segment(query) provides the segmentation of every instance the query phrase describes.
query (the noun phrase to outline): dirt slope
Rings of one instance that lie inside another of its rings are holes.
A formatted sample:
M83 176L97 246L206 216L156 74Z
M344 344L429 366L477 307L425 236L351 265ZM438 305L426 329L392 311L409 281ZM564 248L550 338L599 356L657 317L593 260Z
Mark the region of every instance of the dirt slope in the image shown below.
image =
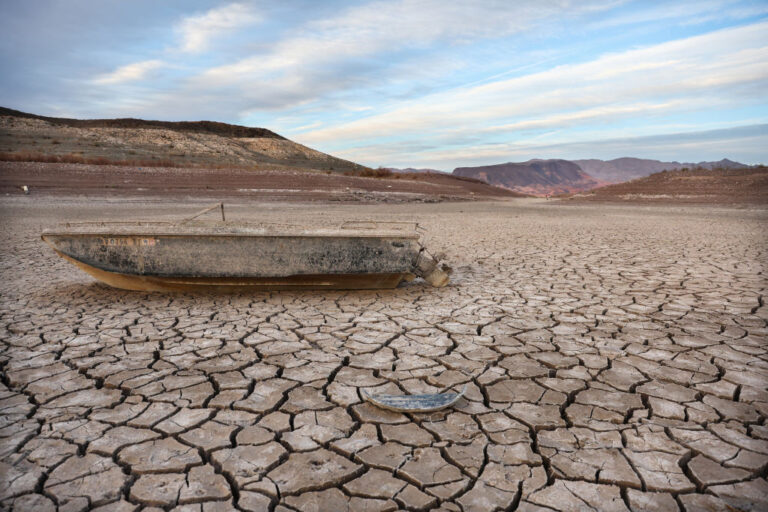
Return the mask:
M0 153L33 153L61 155L76 154L88 158L103 158L109 160L148 160L171 161L185 165L231 165L267 168L296 168L326 170L337 172L354 172L365 170L364 166L334 157L294 142L264 128L254 128L207 121L193 122L170 122L133 119L114 119L82 120L46 117L0 108Z
M757 203L768 204L768 167L759 167L736 169L703 169L668 171L656 173L646 177L623 183L602 187L586 193L575 195L569 199L576 201L664 202L707 203Z
M244 198L257 200L306 201L322 200L339 201L399 202L432 202L448 200L498 199L521 196L513 192L476 181L442 174L436 175L423 173L418 175L396 174L388 178L373 178L343 175L338 173L283 169L259 170L238 168L216 169L199 167L173 168L26 162L0 162L0 195L22 195L22 185L30 188L30 199L39 196L134 197L216 198Z

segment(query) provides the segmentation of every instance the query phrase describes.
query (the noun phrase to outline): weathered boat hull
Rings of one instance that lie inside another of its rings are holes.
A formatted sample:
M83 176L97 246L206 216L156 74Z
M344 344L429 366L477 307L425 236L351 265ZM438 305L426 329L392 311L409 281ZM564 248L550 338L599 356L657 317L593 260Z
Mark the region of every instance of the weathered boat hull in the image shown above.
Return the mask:
M269 290L292 289L361 289L394 288L402 281L420 275L437 287L447 283L447 276L438 269L435 260L426 256L417 233L395 229L374 231L341 229L298 230L294 229L266 229L244 225L203 225L179 226L162 223L142 223L123 225L104 223L84 223L57 230L43 232L42 238L61 256L99 280L117 288L148 291L232 290L244 288Z
M208 236L130 235L94 236L75 234L49 234L43 236L56 250L90 266L111 272L139 275L205 277L268 277L310 274L328 274L401 273L411 268L419 250L416 241L402 238L323 237L227 236Z
M326 289L330 290L381 289L395 288L403 281L413 280L414 275L408 273L396 274L299 275L280 277L225 277L161 276L135 275L105 271L76 260L56 250L58 255L76 266L98 280L110 286L126 290L160 292L217 292L287 290L307 290Z

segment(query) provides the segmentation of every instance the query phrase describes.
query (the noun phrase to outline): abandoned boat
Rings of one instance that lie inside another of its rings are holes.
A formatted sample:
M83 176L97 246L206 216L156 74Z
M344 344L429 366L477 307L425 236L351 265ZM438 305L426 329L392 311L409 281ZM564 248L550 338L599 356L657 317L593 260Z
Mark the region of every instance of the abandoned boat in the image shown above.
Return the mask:
M95 222L69 223L43 232L42 237L60 256L106 284L122 289L150 291L229 290L244 288L269 290L290 289L364 289L395 288L401 281L421 277L435 287L446 286L449 276L423 246L417 223L352 222L333 227L316 227L225 222L222 209L222 222L195 221L193 217L180 222Z

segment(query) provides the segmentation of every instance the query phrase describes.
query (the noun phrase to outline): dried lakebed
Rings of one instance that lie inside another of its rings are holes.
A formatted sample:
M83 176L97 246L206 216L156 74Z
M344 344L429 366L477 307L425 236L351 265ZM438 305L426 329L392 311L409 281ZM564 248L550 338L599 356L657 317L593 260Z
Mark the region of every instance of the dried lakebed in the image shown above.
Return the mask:
M430 248L445 252L454 269L452 284L439 290L417 282L385 292L292 292L225 295L151 294L113 290L99 284L57 257L38 239L41 229L60 219L132 218L137 208L145 218L166 219L200 206L153 202L133 203L30 198L0 199L2 219L0 337L0 509L41 511L408 510L480 511L605 510L765 510L768 506L768 330L766 301L766 210L568 205L529 200L490 203L348 206L282 204L232 205L233 218L281 221L306 215L333 221L352 218L418 220L431 230ZM435 413L406 415L380 410L362 400L361 392L397 394L460 390L467 384L466 395L454 408Z

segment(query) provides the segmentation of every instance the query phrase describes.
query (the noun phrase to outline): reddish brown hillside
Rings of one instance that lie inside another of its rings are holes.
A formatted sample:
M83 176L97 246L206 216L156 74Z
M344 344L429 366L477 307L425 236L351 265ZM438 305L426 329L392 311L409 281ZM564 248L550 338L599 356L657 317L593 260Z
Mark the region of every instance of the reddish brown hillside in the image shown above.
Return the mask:
M573 195L570 200L583 201L682 202L689 203L761 203L768 204L768 167L759 166L741 169L702 169L667 171L656 173L646 177L623 183L603 187L584 194Z
M261 170L238 168L225 168L177 167L173 168L30 162L0 162L0 194L23 195L23 187L27 186L31 199L36 196L155 197L237 198L250 200L305 201L432 202L449 200L498 199L520 196L513 192L473 180L442 174L422 173L414 175L396 174L381 178L342 175L337 173L281 169Z
M568 160L532 160L520 163L508 163L488 166L468 167L461 167L454 170L453 175L481 179L492 185L506 188L523 194L534 195L563 194L588 190L604 184L583 172L579 166Z

